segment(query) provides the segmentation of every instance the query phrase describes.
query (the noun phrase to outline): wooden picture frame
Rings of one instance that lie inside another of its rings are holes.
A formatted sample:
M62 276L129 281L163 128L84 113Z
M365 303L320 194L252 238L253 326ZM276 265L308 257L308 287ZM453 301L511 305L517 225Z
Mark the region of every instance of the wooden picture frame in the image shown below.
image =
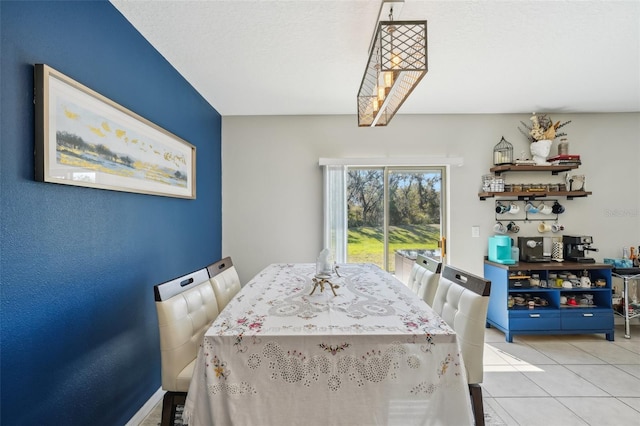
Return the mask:
M35 94L35 177L37 181L111 190L190 199L196 199L196 148L184 140L98 93L44 64L34 64Z

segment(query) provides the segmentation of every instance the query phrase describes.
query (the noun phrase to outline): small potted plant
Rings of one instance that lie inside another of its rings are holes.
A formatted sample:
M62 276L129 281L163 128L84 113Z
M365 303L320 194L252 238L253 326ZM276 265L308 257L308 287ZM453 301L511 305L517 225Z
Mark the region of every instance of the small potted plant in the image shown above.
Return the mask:
M522 121L520 122L524 128L519 127L520 132L525 136L530 143L530 148L534 162L538 165L545 165L549 164L546 160L548 156L553 140L558 137L567 136L564 132L557 131L572 121L559 122L559 121L554 124L550 117L546 114L537 115L534 113L530 118L531 126Z

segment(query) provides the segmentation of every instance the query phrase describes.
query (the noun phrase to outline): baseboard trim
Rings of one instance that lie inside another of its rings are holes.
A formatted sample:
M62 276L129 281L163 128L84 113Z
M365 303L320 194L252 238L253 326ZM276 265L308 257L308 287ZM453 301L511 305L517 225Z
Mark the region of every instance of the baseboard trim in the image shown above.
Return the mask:
M136 426L140 425L158 403L161 402L165 393L160 387L149 399L138 411L126 424L125 426Z

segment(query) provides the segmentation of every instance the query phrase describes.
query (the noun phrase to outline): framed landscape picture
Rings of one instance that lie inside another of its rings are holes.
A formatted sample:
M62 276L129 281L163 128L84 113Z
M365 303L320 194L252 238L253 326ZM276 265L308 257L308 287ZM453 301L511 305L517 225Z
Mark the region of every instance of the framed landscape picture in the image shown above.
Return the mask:
M133 112L44 64L35 64L35 71L35 162L35 179L38 181L138 193L192 199L196 198L195 171L196 150L194 146Z

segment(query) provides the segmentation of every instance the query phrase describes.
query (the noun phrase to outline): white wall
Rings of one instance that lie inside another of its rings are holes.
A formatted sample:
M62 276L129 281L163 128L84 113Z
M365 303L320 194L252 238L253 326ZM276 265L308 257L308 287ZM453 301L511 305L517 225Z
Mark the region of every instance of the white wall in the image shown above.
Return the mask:
M482 177L492 165L492 150L502 136L513 144L516 158L523 150L528 154L528 143L518 130L519 120L528 121L530 114L506 115L397 115L387 128L357 128L356 116L283 116L223 117L222 130L223 240L222 244L223 256L231 255L244 283L268 264L276 262L313 262L322 247L322 172L318 164L319 157L394 158L417 156L452 156L465 158L463 167L451 167L449 263L473 273L482 274L483 259L495 219L493 198L482 202L478 197ZM574 174L587 174L587 190L593 191L593 196L561 201L567 210L560 218L567 228L565 235L592 235L599 252L591 254L598 260L608 257L620 257L623 246L640 246L640 113L620 114L550 114L553 121L573 120L566 128L571 154L581 154L583 164ZM519 173L506 174L507 182L560 182L561 178L547 173ZM538 235L534 223L523 225L519 235ZM481 227L480 238L471 238L471 228L474 224ZM552 147L552 154L557 153L556 142Z

